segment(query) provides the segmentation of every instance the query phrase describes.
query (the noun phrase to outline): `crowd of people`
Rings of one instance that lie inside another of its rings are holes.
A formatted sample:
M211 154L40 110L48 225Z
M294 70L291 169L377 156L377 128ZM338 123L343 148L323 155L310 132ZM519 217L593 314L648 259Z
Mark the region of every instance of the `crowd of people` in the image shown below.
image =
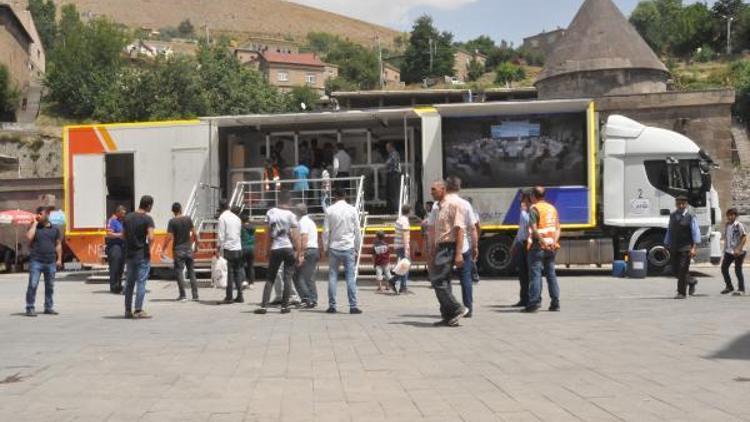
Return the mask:
M325 210L322 237L304 202L294 203L290 191L280 191L277 204L266 213L268 271L261 302L254 313L261 315L268 313L274 288L281 291L280 313L291 313L291 296L293 288L300 299L299 306L310 309L318 306L318 295L315 278L320 258L326 255L328 262L328 313L336 313L339 270L343 267L350 314L362 314L358 301L357 266L362 237L359 212L347 202L345 189L335 186L331 203ZM459 320L473 316L473 285L478 282L476 262L479 254L480 227L478 214L468 200L461 197L461 178L452 176L431 184L431 195L434 201L425 205L426 218L422 222L430 283L439 304L440 317L435 326L459 326ZM516 306L526 313L538 312L542 303L543 278L546 278L550 298L549 311L560 312L560 290L555 271L555 258L560 246L561 226L557 209L545 199L545 188L539 186L520 192L521 214L512 252L519 273L520 293ZM151 247L154 243L154 222L150 215L155 201L146 194L140 200L138 209L129 213L119 205L107 223L106 248L110 273L111 293L125 293L125 318L144 319L152 317L143 309L150 269ZM243 303L245 283L254 284L255 229L247 215L241 215L239 208L230 208L225 199L220 204L215 255L227 261L226 294L222 303ZM26 301L26 315L35 316L36 289L43 275L45 284L44 314L54 315L54 282L56 270L62 265L62 237L59 229L50 222L48 209L41 206L27 235L30 245L30 267ZM395 223L392 245L387 243L385 233L378 232L371 250L379 293L390 290L395 294L410 294L408 269L410 253L411 208L404 204ZM690 264L701 238L696 217L688 211L688 198L677 196L675 210L671 213L664 242L669 250L677 283L677 299L684 299L695 294L697 280L689 275ZM184 274L189 278L192 301L199 300L194 254L199 243L191 217L183 215L180 203L174 203L162 250L171 249L180 301L187 301ZM746 253L747 234L736 209L729 209L725 225L725 250L721 270L726 285L721 294L745 295L742 267ZM461 302L452 293L452 279L456 274L460 280ZM728 270L734 263L738 287L736 291ZM392 249L395 253L398 271L392 266ZM124 268L127 272L125 287L121 283Z

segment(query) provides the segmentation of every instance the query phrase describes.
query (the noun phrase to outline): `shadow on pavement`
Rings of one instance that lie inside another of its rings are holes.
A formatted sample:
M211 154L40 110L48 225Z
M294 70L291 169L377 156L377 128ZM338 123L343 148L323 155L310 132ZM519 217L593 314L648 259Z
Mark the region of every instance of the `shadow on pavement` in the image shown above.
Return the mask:
M436 326L432 323L417 321L402 321L398 322L389 322L389 324L394 325L404 325L411 326L419 328L441 328L440 326Z
M420 318L431 319L435 319L436 317L435 315L419 314L402 314L404 315L399 315L399 317L406 318Z
M108 316L103 316L102 319L117 320L125 320L129 318L125 318L124 314L120 315Z
M744 335L739 337L726 346L725 347L709 357L709 358L714 359L743 360L750 360L750 331Z

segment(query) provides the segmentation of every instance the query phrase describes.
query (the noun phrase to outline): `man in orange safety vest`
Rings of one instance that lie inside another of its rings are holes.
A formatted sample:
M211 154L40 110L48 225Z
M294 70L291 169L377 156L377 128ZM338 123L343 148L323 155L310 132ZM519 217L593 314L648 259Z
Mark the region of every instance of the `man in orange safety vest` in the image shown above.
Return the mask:
M560 293L555 271L555 259L556 253L559 248L560 228L559 214L556 208L545 200L545 188L537 186L533 189L531 197L532 206L529 211L529 234L527 243L529 276L530 281L529 290L529 300L523 312L535 313L541 306L542 280L543 272L546 276L551 302L549 310L555 312L560 311L560 304L559 297Z

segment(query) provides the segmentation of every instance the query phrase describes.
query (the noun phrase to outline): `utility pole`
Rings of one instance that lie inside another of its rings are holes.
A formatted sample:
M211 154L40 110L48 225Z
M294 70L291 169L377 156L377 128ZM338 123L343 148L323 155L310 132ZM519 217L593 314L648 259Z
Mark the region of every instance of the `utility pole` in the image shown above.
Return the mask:
M434 41L431 37L429 40L429 64L430 72L432 75L433 67L434 56L433 49Z
M385 83L384 76L384 67L382 49L382 45L380 36L377 36L378 47L379 55L379 73L380 89L383 90L384 88Z

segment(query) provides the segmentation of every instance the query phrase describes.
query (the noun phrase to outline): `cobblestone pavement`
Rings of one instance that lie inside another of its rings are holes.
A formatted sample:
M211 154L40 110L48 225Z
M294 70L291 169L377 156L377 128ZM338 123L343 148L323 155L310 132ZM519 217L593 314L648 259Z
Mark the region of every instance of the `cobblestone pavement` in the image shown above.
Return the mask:
M505 306L517 300L517 284L511 280L483 280L477 289L475 316L457 328L435 328L437 302L424 281L415 283L415 296L376 295L371 281L363 280L360 295L364 315L326 314L320 309L280 315L276 309L264 316L253 315L253 304L216 306L213 301L223 298L220 290L202 289L202 303L174 303L177 292L174 283L150 281L146 309L154 315L154 320L122 320L122 297L107 294L107 287L70 280L58 280L56 291L58 317L23 318L24 276L0 276L0 421L424 421L655 421L725 421L750 420L750 298L719 296L722 286L716 269L705 270L697 296L685 301L673 301L674 283L671 279L614 280L604 272L569 272L561 274L563 312L525 315ZM345 311L346 294L341 284L339 294L340 311ZM250 303L258 302L261 288L248 293ZM44 296L40 285L38 301Z

